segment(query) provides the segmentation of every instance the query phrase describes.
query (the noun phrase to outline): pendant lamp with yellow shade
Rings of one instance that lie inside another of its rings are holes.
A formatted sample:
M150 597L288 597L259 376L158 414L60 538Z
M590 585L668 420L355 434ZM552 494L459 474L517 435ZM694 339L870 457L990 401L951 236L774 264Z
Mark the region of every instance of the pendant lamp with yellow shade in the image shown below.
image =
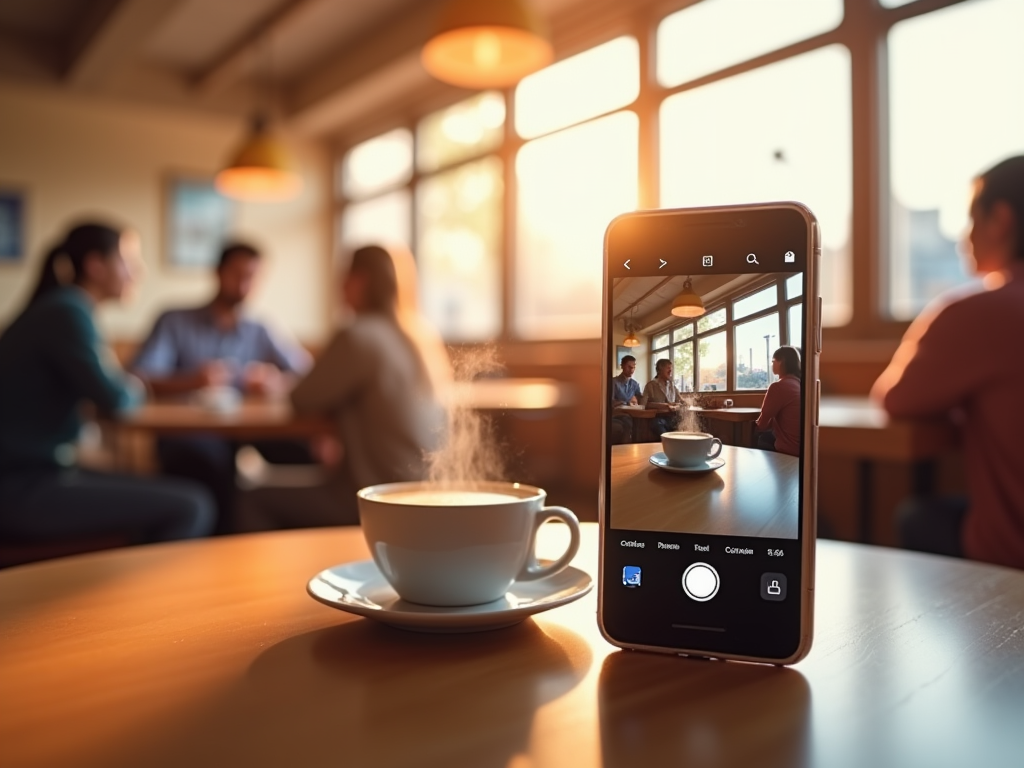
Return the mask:
M266 120L258 114L254 119L250 133L226 167L216 175L215 184L220 193L232 198L249 201L284 201L295 197L302 190L302 179L296 171L288 151L282 142L267 129Z
M693 318L704 315L706 311L700 296L692 289L692 280L688 277L685 282L682 292L675 297L672 305L671 314L678 317Z
M525 76L553 62L554 52L542 20L529 5L527 0L448 0L442 5L435 33L422 49L422 62L429 73L443 82L469 89L499 88L512 86Z

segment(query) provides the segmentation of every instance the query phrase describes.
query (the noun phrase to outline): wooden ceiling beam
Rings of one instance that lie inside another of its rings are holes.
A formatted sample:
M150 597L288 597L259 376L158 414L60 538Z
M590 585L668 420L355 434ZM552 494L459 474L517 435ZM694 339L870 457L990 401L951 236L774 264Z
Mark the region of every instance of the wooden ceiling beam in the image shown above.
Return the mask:
M205 96L211 96L221 93L240 79L244 75L247 63L257 54L262 43L291 22L312 5L323 0L287 0L233 45L208 68L193 78L192 85Z
M82 27L82 31L69 48L63 79L70 85L82 87L94 87L102 85L115 70L126 63L137 52L138 48L177 4L180 0L98 0L93 6L90 17Z

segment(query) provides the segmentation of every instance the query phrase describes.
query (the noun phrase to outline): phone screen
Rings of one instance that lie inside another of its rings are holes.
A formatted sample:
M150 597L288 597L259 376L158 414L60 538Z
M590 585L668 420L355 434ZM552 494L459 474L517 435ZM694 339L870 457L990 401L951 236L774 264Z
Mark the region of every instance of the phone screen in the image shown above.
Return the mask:
M802 634L803 549L806 515L813 515L813 485L805 481L814 464L808 457L808 398L815 404L817 291L814 282L814 220L793 205L774 208L664 212L626 216L611 224L606 241L606 350L610 375L606 377L602 625L611 638L623 644L767 659L788 659L799 650Z

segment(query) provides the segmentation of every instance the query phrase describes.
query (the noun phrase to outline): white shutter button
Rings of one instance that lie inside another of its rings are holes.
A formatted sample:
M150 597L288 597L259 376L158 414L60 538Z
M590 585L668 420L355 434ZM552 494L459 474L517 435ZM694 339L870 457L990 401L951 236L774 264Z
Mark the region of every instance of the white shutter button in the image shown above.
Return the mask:
M684 572L682 578L682 587L687 596L696 601L703 602L712 599L718 592L720 580L717 571L707 563L697 562L690 565Z

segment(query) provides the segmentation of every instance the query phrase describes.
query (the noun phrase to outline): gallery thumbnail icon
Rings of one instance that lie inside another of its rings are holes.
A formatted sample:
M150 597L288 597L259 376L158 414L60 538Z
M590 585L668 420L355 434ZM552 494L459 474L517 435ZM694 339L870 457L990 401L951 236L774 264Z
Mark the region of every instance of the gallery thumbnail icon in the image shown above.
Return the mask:
M627 566L629 565L623 567L623 585L627 587L633 588L641 586L641 581L642 575L641 568L637 566Z

